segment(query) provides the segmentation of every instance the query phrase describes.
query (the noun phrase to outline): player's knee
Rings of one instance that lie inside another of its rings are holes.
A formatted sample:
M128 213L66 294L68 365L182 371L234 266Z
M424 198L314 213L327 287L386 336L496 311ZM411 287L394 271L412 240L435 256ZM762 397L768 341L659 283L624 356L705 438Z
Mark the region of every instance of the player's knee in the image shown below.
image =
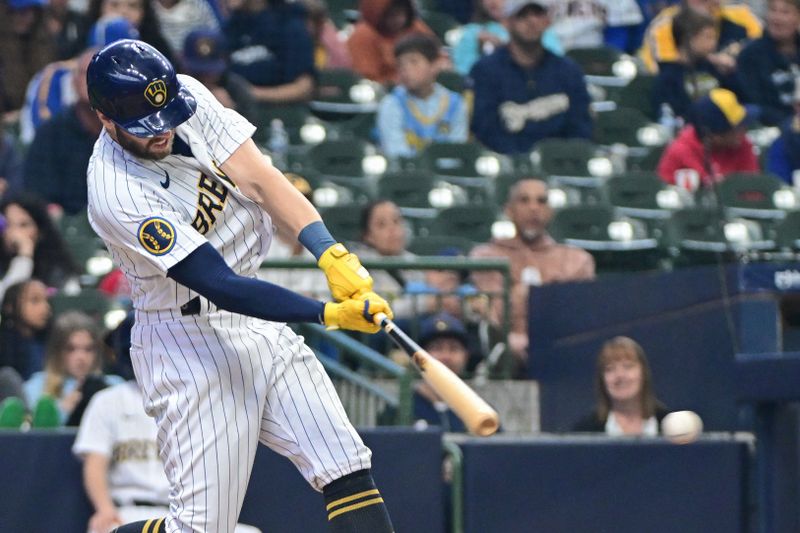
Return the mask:
M328 518L329 530L333 533L392 533L394 530L384 501L373 480L369 469L354 472L331 482L323 488Z
M148 520L140 521L124 525L115 529L110 533L166 533L165 518L156 518Z

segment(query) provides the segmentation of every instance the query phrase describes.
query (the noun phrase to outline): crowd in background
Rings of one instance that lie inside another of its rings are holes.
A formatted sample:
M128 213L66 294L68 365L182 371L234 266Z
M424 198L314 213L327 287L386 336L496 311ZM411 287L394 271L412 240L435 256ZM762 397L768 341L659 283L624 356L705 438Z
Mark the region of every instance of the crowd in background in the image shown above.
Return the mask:
M18 390L31 410L44 397L54 398L58 422L76 424L91 393L116 381L101 343L99 318L71 313L51 317L48 297L80 287L84 272L58 228L62 219L82 214L86 206L85 168L101 125L90 105L84 74L95 50L120 38L138 38L160 49L182 72L198 79L223 103L257 123L260 109L309 104L319 93L318 81L325 70L346 70L381 85L385 93L377 106L370 141L388 158L415 158L431 144L476 142L502 155L529 154L539 142L550 139L593 139L596 115L586 77L569 53L578 49L607 47L636 56L642 71L656 77L651 97L653 118L674 126L674 138L664 151L656 170L664 181L675 184L677 172L694 169L699 187L712 185L732 172L769 170L791 184L800 165L800 20L800 0L736 3L717 0L590 0L554 1L486 0L459 1L363 0L348 11L319 0L3 0L0 21L0 110L4 130L0 139L0 208L3 234L0 244L0 365L16 371L3 385ZM511 333L504 341L522 368L527 356L526 299L529 285L593 279L596 269L590 253L556 243L547 232L552 213L545 176L530 175L513 186L504 202L504 217L514 225L513 236L481 244L470 253L474 257L507 257L512 264ZM498 328L504 317L491 305L469 307L440 298L422 308L402 293L413 286L455 295L499 290L501 281L487 274L377 272L376 290L400 295L392 302L399 318L448 312L443 322L468 347L468 356L458 369L472 371L498 341L485 327ZM360 257L408 257L408 224L392 198L381 198L361 209ZM780 128L780 137L761 155L743 133L753 123ZM279 231L273 257L303 256L304 251ZM109 295L125 297L117 272L99 284ZM286 283L306 293L320 287L319 280L294 278ZM463 81L463 90L448 88L441 82L443 73L452 73ZM293 183L312 199L312 187L299 175ZM442 246L441 255L466 255L470 250ZM444 16L452 24L445 36L438 26Z

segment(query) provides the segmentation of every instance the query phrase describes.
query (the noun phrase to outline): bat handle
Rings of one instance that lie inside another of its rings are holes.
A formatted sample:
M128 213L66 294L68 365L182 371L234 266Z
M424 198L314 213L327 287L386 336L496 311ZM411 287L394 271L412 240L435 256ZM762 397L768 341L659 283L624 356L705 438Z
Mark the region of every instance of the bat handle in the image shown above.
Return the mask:
M381 312L373 314L373 322L378 325L382 327L386 327L390 321L386 314Z

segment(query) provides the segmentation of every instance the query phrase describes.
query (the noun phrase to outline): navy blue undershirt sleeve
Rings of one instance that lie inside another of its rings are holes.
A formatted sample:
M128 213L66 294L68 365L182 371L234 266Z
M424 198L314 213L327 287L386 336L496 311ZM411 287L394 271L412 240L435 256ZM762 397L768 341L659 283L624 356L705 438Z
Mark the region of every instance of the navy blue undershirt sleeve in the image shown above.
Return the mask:
M322 322L321 318L324 314L324 303L301 295L269 282L238 275L227 265L221 255L209 243L206 242L168 270L167 276L203 296L220 308L232 312L272 321L287 322Z

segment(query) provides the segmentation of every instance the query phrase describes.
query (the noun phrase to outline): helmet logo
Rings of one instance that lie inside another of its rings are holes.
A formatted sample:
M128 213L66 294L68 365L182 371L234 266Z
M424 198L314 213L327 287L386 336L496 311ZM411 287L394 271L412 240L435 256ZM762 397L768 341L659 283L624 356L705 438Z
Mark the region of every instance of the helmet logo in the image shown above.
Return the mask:
M144 94L145 97L150 104L155 107L161 107L166 103L167 95L167 88L165 82L159 79L152 82L146 87Z

